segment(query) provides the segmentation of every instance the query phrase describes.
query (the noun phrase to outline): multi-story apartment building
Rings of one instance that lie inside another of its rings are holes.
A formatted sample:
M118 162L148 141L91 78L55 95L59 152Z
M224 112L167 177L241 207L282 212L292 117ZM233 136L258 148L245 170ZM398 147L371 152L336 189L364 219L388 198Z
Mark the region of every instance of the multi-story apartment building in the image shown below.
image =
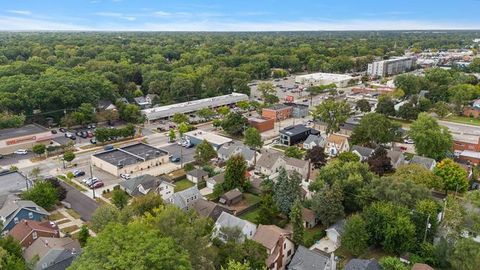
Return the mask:
M367 74L373 77L383 77L390 76L402 73L413 69L415 65L415 59L411 57L402 57L400 58L396 58L387 60L379 61L374 62L368 65Z

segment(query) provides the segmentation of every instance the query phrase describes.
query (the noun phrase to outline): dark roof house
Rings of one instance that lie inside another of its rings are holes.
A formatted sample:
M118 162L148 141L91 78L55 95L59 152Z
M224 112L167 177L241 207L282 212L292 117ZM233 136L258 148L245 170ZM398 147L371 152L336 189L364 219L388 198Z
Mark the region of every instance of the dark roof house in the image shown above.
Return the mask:
M224 212L230 213L231 211L211 201L206 200L202 198L198 200L193 203L192 208L197 212L199 216L205 217L209 217L216 221L223 211Z
M436 165L436 161L433 159L416 155L410 160L410 164L416 164L424 166L425 168L429 170L433 170L434 169Z
M326 255L308 249L300 244L297 249L290 263L287 268L287 270L332 270L332 261L330 257Z
M229 206L235 204L239 202L243 199L243 195L238 188L236 188L234 189L229 191L222 195L219 200L219 203L224 204Z
M139 176L138 176L124 181L120 183L120 185L130 196L135 197L145 195L150 192L154 191L158 186L159 184L159 180L155 177L151 175L147 174Z
M374 149L366 147L355 145L349 150L353 153L359 156L360 160L360 161L364 161L368 159L374 152Z
M79 242L70 238L61 238L39 237L31 246L24 250L23 256L26 261L31 261L38 257L38 261L34 265L34 270L65 270L70 266L72 262L81 252L81 248Z
M382 268L376 260L374 259L367 260L363 259L351 259L346 265L344 269L345 270L381 270Z

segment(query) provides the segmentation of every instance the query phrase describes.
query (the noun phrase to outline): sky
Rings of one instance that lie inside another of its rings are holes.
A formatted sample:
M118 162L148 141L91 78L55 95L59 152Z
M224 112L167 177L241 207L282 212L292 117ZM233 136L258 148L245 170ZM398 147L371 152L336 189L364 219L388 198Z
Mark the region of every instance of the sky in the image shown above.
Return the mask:
M127 31L305 31L328 30L415 30L480 29L480 0L309 0L140 0L0 0L0 30L14 31L47 30Z

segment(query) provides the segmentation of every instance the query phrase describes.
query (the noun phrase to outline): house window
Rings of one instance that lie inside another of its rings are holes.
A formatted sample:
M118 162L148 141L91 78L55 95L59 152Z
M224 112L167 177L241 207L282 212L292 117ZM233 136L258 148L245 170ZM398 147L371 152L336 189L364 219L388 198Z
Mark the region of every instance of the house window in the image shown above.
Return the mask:
M38 235L37 237L37 232L35 231L32 233L33 239L37 239Z
M284 249L286 249L286 243L284 243Z
M34 213L30 212L29 211L28 216L30 219L33 219L33 214Z
M19 221L18 217L15 217L14 219L14 223L17 224Z
M288 250L287 255L287 257L291 257L290 256L292 252L292 250Z

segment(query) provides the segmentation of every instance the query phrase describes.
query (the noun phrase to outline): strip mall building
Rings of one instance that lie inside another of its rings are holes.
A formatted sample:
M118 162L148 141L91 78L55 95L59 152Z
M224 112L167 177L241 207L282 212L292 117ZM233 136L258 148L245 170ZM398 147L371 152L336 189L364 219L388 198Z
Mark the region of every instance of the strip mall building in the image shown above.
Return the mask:
M36 144L41 143L45 144L49 144L54 137L50 130L41 126L33 124L29 124L19 128L0 129L0 154L4 155L12 153L19 149L30 149Z

